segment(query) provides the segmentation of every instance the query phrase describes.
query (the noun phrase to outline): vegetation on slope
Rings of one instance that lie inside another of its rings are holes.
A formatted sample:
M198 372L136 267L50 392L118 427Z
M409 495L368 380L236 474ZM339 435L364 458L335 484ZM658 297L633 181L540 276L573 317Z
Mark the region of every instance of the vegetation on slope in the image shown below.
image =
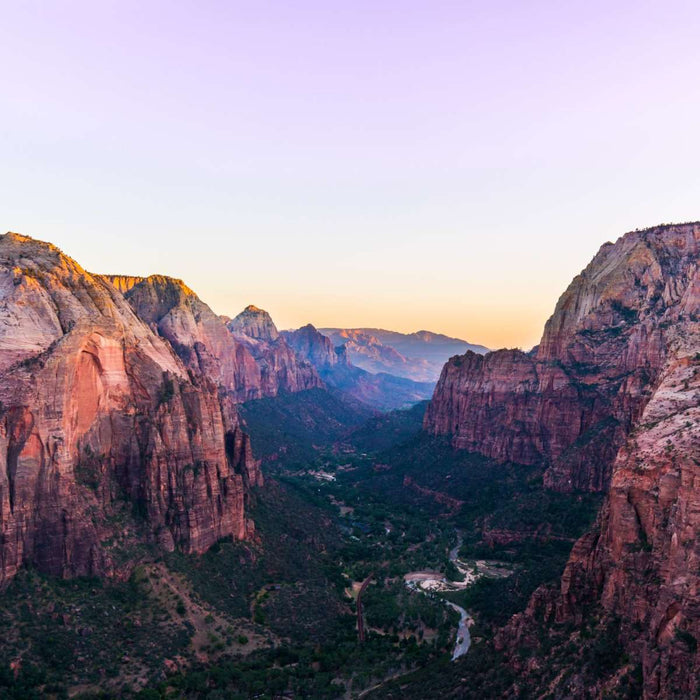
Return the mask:
M198 698L355 697L369 688L386 697L424 697L427 689L453 692L466 672L474 678L472 697L485 697L512 682L506 668L493 669L499 658L490 641L496 629L524 606L533 589L558 577L573 540L588 525L599 503L594 496L554 494L543 489L541 469L498 463L452 449L446 441L419 434L424 406L374 417L354 431L362 413L322 391L246 404L244 412L258 453L267 455L268 483L250 503L257 534L250 542L222 541L201 557L174 553L157 562L138 552L144 562L127 582L55 581L26 571L9 587L1 617L6 633L0 641L0 697L63 697L77 692L85 697ZM508 578L482 579L466 591L446 595L468 609L475 619L470 652L456 663L448 662L458 620L440 596L411 592L402 577L410 571L431 570L451 575L446 553L456 544L456 529L463 537L462 560L498 559L515 571ZM368 577L372 580L363 597L367 641L357 642L355 595L360 583ZM593 640L591 655L606 656L605 643Z

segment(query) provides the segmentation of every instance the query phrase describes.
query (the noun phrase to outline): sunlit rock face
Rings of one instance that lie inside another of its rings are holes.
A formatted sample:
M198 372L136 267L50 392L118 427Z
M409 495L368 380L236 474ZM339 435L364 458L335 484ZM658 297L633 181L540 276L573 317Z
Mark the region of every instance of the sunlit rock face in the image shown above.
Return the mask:
M254 359L243 343L237 342L221 319L190 289L180 280L160 275L153 275L144 279L109 276L110 281L119 288L127 287L124 295L140 319L156 333L168 341L187 369L197 374L206 376L232 394L235 401L243 401L262 397L260 371ZM139 280L129 286L128 280Z
M500 459L526 464L547 463L546 484L555 489L604 491L610 482L612 461L653 394L670 354L676 326L694 324L699 226L695 224L662 227L629 233L613 244L605 244L585 270L576 277L560 299L537 348L528 354L517 350L500 351L482 356L471 353L451 359L444 368L425 419L425 428L429 433L452 435L453 445Z
M310 364L300 360L280 337L268 313L253 306L248 307L233 320L219 316L180 280L160 275L153 275L146 278L107 276L111 283L120 288L138 316L158 334L167 339L186 367L194 373L206 376L216 383L237 403L259 398L276 396L280 391L293 392L322 386L322 382Z
M245 516L245 498L250 485L258 482L258 467L233 412L220 401L216 384L205 376L189 373L170 345L138 318L118 288L102 277L88 273L53 246L15 234L0 236L0 583L6 583L25 563L59 576L123 574L119 550L137 541L156 547L201 553L223 536L246 537L251 527Z
M239 314L227 324L231 332L255 339L269 342L277 340L279 333L271 317L268 312L253 305L249 305Z

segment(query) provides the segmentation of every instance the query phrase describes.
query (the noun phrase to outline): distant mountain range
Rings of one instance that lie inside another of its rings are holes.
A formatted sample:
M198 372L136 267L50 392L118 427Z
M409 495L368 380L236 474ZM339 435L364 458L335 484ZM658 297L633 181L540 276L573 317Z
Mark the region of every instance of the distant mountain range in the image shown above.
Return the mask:
M459 339L423 330L408 334L376 328L320 328L320 332L329 337L335 346L345 346L349 361L354 365L372 373L386 373L420 382L436 382L445 363L450 357L471 351L480 354L488 353L488 348Z

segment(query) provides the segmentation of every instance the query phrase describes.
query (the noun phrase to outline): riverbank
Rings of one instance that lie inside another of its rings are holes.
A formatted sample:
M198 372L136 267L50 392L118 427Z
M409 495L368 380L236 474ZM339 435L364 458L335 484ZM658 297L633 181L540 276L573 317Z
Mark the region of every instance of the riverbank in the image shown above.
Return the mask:
M407 573L404 577L405 584L412 590L424 593L441 593L464 590L482 578L504 578L512 574L513 570L499 562L483 560L477 560L473 562L463 562L458 557L462 542L462 536L458 534L457 544L450 550L448 558L463 579L459 581L448 580L441 572L431 571L416 571ZM467 653L471 644L470 628L474 620L464 608L453 602L444 599L445 604L458 612L460 616L452 659L453 661Z

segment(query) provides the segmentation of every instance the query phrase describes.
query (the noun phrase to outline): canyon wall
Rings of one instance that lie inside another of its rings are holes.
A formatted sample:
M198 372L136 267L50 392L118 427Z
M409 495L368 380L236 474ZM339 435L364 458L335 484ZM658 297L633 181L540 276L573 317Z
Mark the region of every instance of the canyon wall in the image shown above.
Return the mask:
M551 663L559 664L546 682L546 692L554 697L620 697L626 676L639 665L644 698L695 697L700 691L700 455L700 223L691 223L631 232L601 250L561 297L537 348L530 352L500 351L481 357L471 354L452 358L444 369L424 425L430 433L451 435L454 445L506 461L547 465L546 485L560 490L583 489L608 491L594 528L575 543L558 587L537 589L524 612L516 615L494 640L524 685L544 691L538 684ZM583 627L614 630L612 639L621 667L604 670L586 661ZM569 630L565 654L541 644L553 631ZM523 649L545 649L544 657L528 656Z
M455 446L502 460L526 464L547 463L546 483L554 489L605 491L610 481L612 461L652 395L669 353L669 328L692 321L684 302L694 282L697 260L697 224L657 228L629 233L613 244L605 244L584 271L576 277L560 299L545 328L541 342L533 351L503 350L482 356L471 353L453 358L445 365L423 424L428 433L450 435Z
M313 364L306 358L296 353L277 329L269 314L265 311L251 305L226 324L233 338L247 350L259 368L260 396L275 396L281 391L293 393L315 388L323 388L324 384Z
M695 697L700 691L698 640L700 636L700 328L700 282L696 269L684 283L679 297L671 297L674 322L665 329L666 359L650 398L614 461L609 492L594 529L575 544L557 590L540 589L535 593L526 612L516 616L500 634L496 643L510 653L528 640L539 627L571 622L578 626L587 619L620 620L619 641L633 663L641 663L644 698ZM697 253L698 228L688 228L685 251ZM597 696L613 690L618 679L614 676L605 683L597 679ZM575 672L562 693L586 682ZM517 654L512 653L511 662L518 666Z
M202 552L223 536L246 538L252 527L244 512L249 487L260 482L259 472L233 410L220 401L218 387L208 376L189 373L170 345L139 319L117 288L102 277L90 274L52 245L11 233L0 237L0 585L10 580L23 564L57 576L120 575L134 564L122 555L136 543L146 547Z

